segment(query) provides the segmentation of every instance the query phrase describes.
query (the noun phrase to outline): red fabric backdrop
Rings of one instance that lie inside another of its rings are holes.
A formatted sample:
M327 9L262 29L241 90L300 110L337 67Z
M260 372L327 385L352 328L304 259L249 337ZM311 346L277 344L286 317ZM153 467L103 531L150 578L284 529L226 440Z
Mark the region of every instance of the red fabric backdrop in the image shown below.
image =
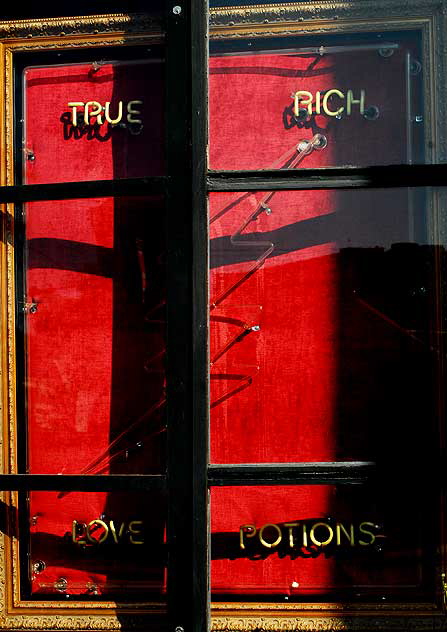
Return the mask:
M279 462L379 459L388 473L397 441L406 459L433 445L430 431L422 441L413 421L425 414L430 391L430 361L423 332L413 332L428 327L426 303L408 301L401 292L430 281L429 254L417 246L417 225L424 222L423 199L417 209L406 192L282 192L210 195L211 275L210 279L211 457L214 463ZM162 200L100 199L28 204L25 210L27 250L27 302L37 303L37 311L26 316L28 449L30 472L140 472L162 468L163 346L163 263ZM327 147L307 154L296 168L399 163L409 160L406 118L417 107L420 76L412 76L412 103L406 104L406 43L387 58L375 49L326 55L273 54L213 56L210 63L210 166L214 169L253 169L280 167L297 156L296 144L319 133L326 137ZM212 492L212 585L216 593L305 595L368 585L370 593L413 586L414 594L424 588L422 518L430 502L427 496L419 504L412 528L404 531L399 519L409 505L411 492L396 481L388 495L343 492L331 486L223 489ZM91 64L27 69L25 73L25 148L35 159L25 161L26 183L101 179L163 173L162 64L154 62L124 66L108 63L96 70ZM55 592L54 581L63 576L68 580L67 593L88 594L92 582L102 594L138 592L141 585L163 588L163 504L158 497L143 506L140 498L106 494L70 494L32 493L30 503L32 560L43 559L47 568L33 577L34 593ZM359 551L341 558L321 552L315 557L270 554L263 560L243 556L238 548L239 525L325 519L328 515L345 523L373 520L389 543L389 550ZM116 521L143 520L154 549L146 553L147 567L142 568L139 547L81 549L65 539L73 520L88 522L103 515ZM74 130L67 118L69 101L111 101L115 113L118 100L142 99L143 131L113 128ZM336 119L321 115L297 122L293 117L291 94L298 90L323 91L331 89L365 91L366 108L375 107L378 119L368 120L354 106L352 115ZM411 133L414 153L418 150L418 135Z

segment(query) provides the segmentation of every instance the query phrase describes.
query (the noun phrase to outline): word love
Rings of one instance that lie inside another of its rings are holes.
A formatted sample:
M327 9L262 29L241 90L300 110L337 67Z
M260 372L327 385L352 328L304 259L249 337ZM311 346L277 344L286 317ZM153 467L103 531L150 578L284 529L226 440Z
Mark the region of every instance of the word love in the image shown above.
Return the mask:
M104 106L97 101L89 101L85 102L77 101L72 101L67 104L72 110L72 114L71 123L75 128L78 124L78 115L81 114L83 121L86 125L91 125L91 117L95 117L97 125L101 125L105 121L112 125L120 123L123 118L123 110L124 108L123 101L119 101L115 107L115 112L111 113L111 102L107 101ZM141 116L141 111L135 107L142 105L144 101L138 100L132 100L127 103L126 110L126 119L128 123L142 124L142 120L136 117ZM83 108L80 113L77 108Z
M100 519L96 519L89 522L88 524L74 520L72 524L72 539L74 543L78 545L99 544L106 542L118 544L128 539L131 544L144 544L142 533L143 522L135 520L128 523L123 522L115 524L114 520L106 521Z
M357 545L364 546L371 546L375 542L377 535L374 531L378 528L371 522L361 522L358 526L351 524L347 527L339 522L332 524L323 521L310 524L303 522L293 522L278 524L268 523L259 528L252 524L242 525L239 530L240 549L244 550L249 543L259 542L264 547L270 549L278 547L281 543L291 549L311 546L324 547L330 544L337 546L349 545L353 547Z
M364 115L365 107L365 90L360 90L359 98L355 98L352 90L348 90L346 95L341 91L337 89L332 89L325 91L317 91L314 96L310 91L300 90L290 96L294 101L293 108L295 116L298 117L300 113L300 109L306 109L309 116L313 114L325 114L331 117L339 116L344 112L350 116L354 106L358 106L360 114Z

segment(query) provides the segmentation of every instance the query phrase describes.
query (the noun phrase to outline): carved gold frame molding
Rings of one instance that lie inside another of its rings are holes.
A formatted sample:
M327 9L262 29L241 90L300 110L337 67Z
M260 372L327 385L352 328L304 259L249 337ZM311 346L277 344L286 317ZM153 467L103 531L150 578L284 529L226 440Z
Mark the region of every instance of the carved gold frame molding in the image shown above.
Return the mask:
M430 161L447 161L446 138L446 105L441 97L446 94L447 0L322 0L318 2L212 9L210 19L212 38L234 38L358 32L419 29L422 34L424 61L431 70L424 74L428 139L432 147ZM13 144L13 61L16 53L58 49L119 46L153 43L162 39L160 24L146 15L111 14L98 16L0 22L0 184L5 185L14 183ZM447 628L447 620L439 604L382 604L372 605L329 603L324 604L216 603L212 609L212 630L224 632L238 631L351 630L435 630ZM93 630L162 630L162 608L154 604L134 605L130 604L74 602L66 603L48 601L40 605L35 602L21 600L19 587L17 526L11 518L7 534L0 535L0 631ZM17 473L16 450L16 394L13 211L11 205L0 205L3 217L3 240L0 246L1 284L1 326L3 350L1 364L1 431L0 472ZM3 501L14 511L17 507L17 494L4 492Z

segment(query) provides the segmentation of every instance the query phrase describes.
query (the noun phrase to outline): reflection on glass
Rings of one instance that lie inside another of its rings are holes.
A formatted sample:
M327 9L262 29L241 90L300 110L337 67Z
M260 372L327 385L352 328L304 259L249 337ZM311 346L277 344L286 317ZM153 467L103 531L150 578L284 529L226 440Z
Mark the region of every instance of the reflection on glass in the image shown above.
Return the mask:
M425 490L415 495L416 477L389 478L377 488L322 486L214 488L211 494L211 582L215 600L227 594L231 600L271 594L291 601L314 595L339 596L350 599L378 598L381 602L394 598L433 599L435 593L432 579L435 551L436 518L433 514L434 496Z
M441 233L435 236L431 193L404 189L394 190L322 191L306 192L292 191L210 194L210 320L211 458L214 463L239 463L362 460L389 463L418 457L421 451L430 459L438 443L437 435L439 371L442 328L439 323L439 293L443 279L438 278L446 263Z
M418 33L378 34L362 36L351 35L304 38L295 35L285 38L262 38L238 41L232 39L211 41L209 69L210 168L217 170L299 168L350 165L359 166L423 162L428 139L424 139L424 117L422 93L423 70Z
M25 249L24 308L26 379L24 392L26 424L27 448L27 466L30 473L82 474L139 473L164 470L165 338L165 298L163 198L127 198L108 198L29 203L25 209Z
M158 493L111 492L80 493L32 492L29 496L29 526L25 522L25 515L21 523L21 554L25 560L28 551L30 561L28 574L23 579L23 591L35 597L65 599L73 596L91 599L95 597L149 600L161 596L165 590L166 547L164 538L165 503Z

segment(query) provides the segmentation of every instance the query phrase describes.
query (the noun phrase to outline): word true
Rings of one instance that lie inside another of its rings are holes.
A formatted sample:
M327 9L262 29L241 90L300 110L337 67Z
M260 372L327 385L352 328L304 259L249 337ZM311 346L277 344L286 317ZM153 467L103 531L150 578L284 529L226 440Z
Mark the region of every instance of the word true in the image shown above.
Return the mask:
M94 519L87 524L73 520L72 527L72 539L75 544L80 545L84 545L93 544L98 545L106 542L120 544L126 539L132 544L144 544L144 540L142 534L143 521L135 520L128 523L123 522L115 524L113 520L106 521L99 519Z
M74 101L67 104L72 110L71 124L75 127L78 125L78 116L80 113L77 108L83 108L83 123L90 126L92 117L96 117L96 122L99 126L105 121L112 125L120 123L123 118L123 101L119 101L116 107L116 111L113 117L111 113L111 102L107 101L103 107L100 102L94 101L83 102L79 101L75 102ZM134 107L144 104L142 100L132 100L127 103L127 108L126 119L128 123L142 124L141 118L134 118L142 114L139 110Z
M310 91L300 90L292 94L291 97L294 101L293 108L295 116L298 117L300 113L300 109L306 109L310 117L313 113L318 114L323 113L331 117L339 116L346 110L346 115L351 115L353 106L358 106L360 114L364 115L365 107L365 90L360 90L360 95L358 99L354 98L353 90L348 90L346 95L341 91L337 89L332 89L325 91L317 91L314 96ZM338 101L338 107L334 110L334 96ZM345 105L341 105L340 102L345 102Z
M276 548L281 544L291 549L311 546L324 547L330 545L343 546L348 545L353 547L357 545L364 546L372 546L377 538L373 530L378 528L371 522L362 522L356 527L353 523L347 527L340 523L330 524L326 522L318 522L310 524L303 522L291 522L279 524L268 523L259 528L252 524L242 525L239 530L239 539L240 549L244 550L249 543L259 542L264 547L270 549Z

